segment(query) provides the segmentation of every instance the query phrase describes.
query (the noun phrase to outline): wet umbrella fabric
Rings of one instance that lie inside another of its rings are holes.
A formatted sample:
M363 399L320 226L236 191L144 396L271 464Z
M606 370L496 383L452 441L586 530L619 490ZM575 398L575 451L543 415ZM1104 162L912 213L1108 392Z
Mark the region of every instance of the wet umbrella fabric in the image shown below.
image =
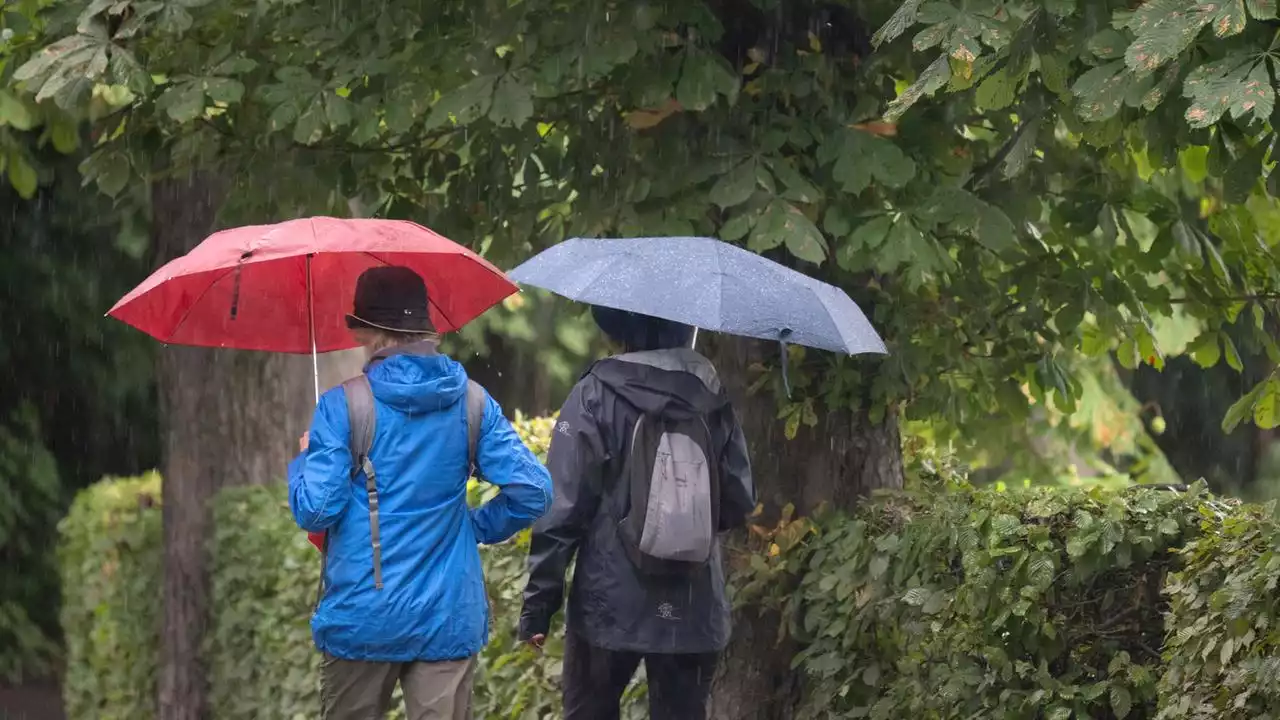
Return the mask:
M166 264L122 299L107 313L166 343L183 345L312 355L315 392L319 400L317 353L350 349L358 346L345 323L359 275L373 266L390 265L409 267L423 278L429 291L431 322L438 332L452 332L519 289L499 270L470 250L428 229L408 221L314 217L267 225L238 227L212 235L187 254Z
M885 345L856 304L841 290L741 248L711 238L667 237L595 240L571 239L544 251L509 273L516 282L548 290L572 300L653 316L707 330L851 354L886 353Z
M499 269L469 250L424 227L408 221L314 217L268 225L233 228L212 235L186 255L166 264L122 299L108 313L165 343L290 353L330 352L356 347L345 323L359 275L377 265L405 265L422 276L429 289L431 322L439 332L454 331L518 289Z

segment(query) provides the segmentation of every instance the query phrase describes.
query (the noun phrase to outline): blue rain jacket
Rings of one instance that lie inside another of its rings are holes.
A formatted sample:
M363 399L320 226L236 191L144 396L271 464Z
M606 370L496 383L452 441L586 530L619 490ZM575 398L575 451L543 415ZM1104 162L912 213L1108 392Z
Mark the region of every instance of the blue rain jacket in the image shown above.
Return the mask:
M498 544L530 525L546 512L552 500L551 478L507 421L497 403L489 397L477 445L477 465L485 479L501 488L498 496L474 511L467 504L468 457L465 397L467 378L462 365L444 355L395 354L367 370L376 405L376 424L370 456L377 476L384 588L379 591L374 585L366 481L362 471L352 478L353 461L349 448L349 426L344 389L337 387L323 395L312 420L308 450L289 467L290 505L298 526L309 532L329 531L325 592L311 622L317 649L341 659L392 662L457 660L475 656L488 641L488 606L477 544Z

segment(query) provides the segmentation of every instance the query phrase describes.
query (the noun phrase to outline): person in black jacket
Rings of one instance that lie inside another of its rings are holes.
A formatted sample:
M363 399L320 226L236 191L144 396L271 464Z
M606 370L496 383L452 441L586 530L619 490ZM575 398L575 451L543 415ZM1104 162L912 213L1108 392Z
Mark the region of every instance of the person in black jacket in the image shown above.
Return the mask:
M555 491L552 509L534 528L520 629L520 638L540 648L562 603L568 565L577 556L567 613L567 633L563 673L565 720L606 720L619 717L621 697L642 660L646 663L651 718L701 720L706 717L709 693L718 657L730 639L730 617L720 545L714 537L709 560L684 576L655 578L638 572L619 534L619 520L629 511L629 489L622 480L626 451L639 417L693 412L704 418L719 465L719 532L742 526L756 503L744 434L711 362L690 348L693 328L652 317L596 307L592 313L601 329L626 353L596 362L572 390L559 415L547 460Z

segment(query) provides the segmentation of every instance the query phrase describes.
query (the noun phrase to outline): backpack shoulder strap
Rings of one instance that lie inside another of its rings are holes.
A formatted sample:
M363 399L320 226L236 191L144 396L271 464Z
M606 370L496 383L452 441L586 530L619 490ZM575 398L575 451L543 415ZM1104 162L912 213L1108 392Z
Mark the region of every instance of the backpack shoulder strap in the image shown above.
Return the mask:
M474 477L479 470L478 463L478 443L482 429L484 416L487 404L486 390L474 381L468 380L465 402L466 402L466 416L468 436L468 452L469 470Z
M367 376L362 373L343 383L350 429L349 446L353 461L352 476L361 470L371 448L376 422L376 414L373 395Z
M360 471L365 472L375 588L381 590L383 586L382 577L379 508L375 469L370 454L376 426L376 411L372 390L366 375L362 373L342 383L347 405L350 428L349 445L353 461L352 478L356 477Z
M371 386L366 375L362 373L343 382L342 386L346 403L349 427L349 448L352 458L351 479L355 478L364 469L368 478L366 488L370 495L370 520L375 549L375 580L381 585L380 551L378 539L376 487L376 476L368 456L371 449L376 422L376 414ZM321 548L321 570L316 602L317 608L323 596L330 531L325 531Z

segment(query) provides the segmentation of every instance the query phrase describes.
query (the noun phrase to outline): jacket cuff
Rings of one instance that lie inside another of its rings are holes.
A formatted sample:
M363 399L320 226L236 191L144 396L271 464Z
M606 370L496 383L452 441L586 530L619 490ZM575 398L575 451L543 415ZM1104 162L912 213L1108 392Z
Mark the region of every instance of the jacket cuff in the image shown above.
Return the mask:
M530 615L526 614L521 617L519 625L518 636L518 640L522 642L527 642L537 635L549 635L550 619L546 617Z

